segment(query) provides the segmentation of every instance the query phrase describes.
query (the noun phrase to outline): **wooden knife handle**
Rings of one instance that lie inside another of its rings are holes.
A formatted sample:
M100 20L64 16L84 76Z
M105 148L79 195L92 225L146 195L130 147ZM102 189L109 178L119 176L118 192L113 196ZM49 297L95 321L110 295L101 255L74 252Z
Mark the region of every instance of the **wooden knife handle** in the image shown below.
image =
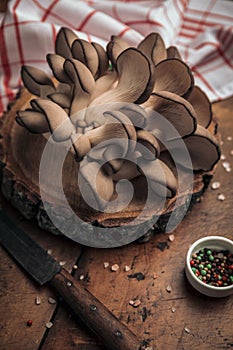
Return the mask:
M134 350L153 349L151 348L147 348L146 343L144 344L123 324L94 296L68 273L63 267L60 272L54 276L50 283L53 286L66 302L78 316L103 342L108 350Z

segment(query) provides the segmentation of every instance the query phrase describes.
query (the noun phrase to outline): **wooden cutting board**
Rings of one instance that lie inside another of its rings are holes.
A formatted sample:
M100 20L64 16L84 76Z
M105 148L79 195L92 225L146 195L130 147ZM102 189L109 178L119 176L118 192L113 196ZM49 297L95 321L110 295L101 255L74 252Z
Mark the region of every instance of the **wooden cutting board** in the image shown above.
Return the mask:
M77 264L79 268L73 270L76 278L92 292L138 336L149 340L155 349L211 350L228 349L233 348L232 316L233 296L221 299L213 299L200 295L188 283L184 275L184 263L186 251L192 242L205 235L222 235L233 240L233 220L232 215L233 199L232 172L227 173L224 169L221 161L216 171L213 181L220 181L221 187L217 190L208 189L199 203L194 206L192 210L174 232L174 241L170 242L167 234L157 234L144 244L133 243L124 247L113 249L98 249L83 247L64 238L52 235L37 228L36 224L26 220L2 198L1 204L17 223L39 243L71 271L73 265ZM69 310L59 300L55 305L48 302L49 297L57 298L47 287L41 288L34 284L1 247L0 251L1 263L0 286L0 350L99 350L104 349L81 323L72 317ZM223 141L222 152L233 166L233 157L230 153L233 149L233 98L224 101L214 104L214 111L220 122L219 126ZM136 309L130 305L129 300L139 299L141 303ZM119 264L118 272L111 272L110 267L114 264ZM41 299L41 305L35 305L35 299L38 295ZM224 202L217 199L220 193L225 195ZM28 318L33 321L31 328L26 325ZM50 320L54 325L48 330L46 325ZM109 262L109 267L104 269L103 262ZM130 267L130 271L124 271L126 265ZM167 291L167 286L171 286L171 292Z

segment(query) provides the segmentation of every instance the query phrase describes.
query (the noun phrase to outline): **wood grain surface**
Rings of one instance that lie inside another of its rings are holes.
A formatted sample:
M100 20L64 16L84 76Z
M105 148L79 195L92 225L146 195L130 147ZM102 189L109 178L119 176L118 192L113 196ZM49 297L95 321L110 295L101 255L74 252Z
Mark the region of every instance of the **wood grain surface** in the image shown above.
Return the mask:
M83 247L66 239L39 230L36 225L24 219L3 200L1 204L20 226L46 249L51 249L54 257L60 261L66 261L65 267L71 271L73 264L79 265L74 276L86 287L138 336L149 341L153 349L162 350L216 350L233 348L233 296L219 299L209 298L198 293L187 282L184 272L185 255L190 244L200 237L211 235L222 235L233 240L233 220L232 215L233 199L232 172L225 172L221 160L213 180L221 183L220 189L214 190L209 187L200 202L195 205L191 211L173 233L175 238L173 242L169 242L169 235L159 233L143 244L133 243L127 246L113 249L98 249ZM99 350L105 348L80 321L74 318L67 306L53 294L49 287L38 287L30 279L14 262L5 251L1 249L0 302L0 350ZM219 127L222 137L222 152L233 166L233 157L230 153L233 148L233 126L233 98L214 104L214 111L219 120ZM129 300L140 300L140 305L136 308L129 304ZM119 270L113 273L110 268L114 264L119 264ZM56 304L49 304L48 299L51 295L57 300ZM41 296L41 305L35 305L35 296ZM217 196L221 193L225 195L225 201L218 201ZM27 319L33 319L32 327L27 327ZM50 329L45 328L48 321L52 321L53 325ZM104 268L103 262L109 262L109 267ZM130 267L130 271L123 270L126 265ZM167 291L169 285L171 290Z

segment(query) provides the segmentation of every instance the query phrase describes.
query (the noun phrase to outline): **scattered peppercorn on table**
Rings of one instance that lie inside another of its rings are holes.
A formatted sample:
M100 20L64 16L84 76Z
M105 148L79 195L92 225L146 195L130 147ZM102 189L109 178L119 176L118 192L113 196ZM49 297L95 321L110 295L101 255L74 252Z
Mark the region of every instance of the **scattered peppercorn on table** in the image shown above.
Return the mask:
M34 224L25 220L1 198L1 205L17 224L50 253L90 291L139 337L148 341L154 349L215 350L233 348L232 310L233 296L223 298L210 298L195 291L188 282L184 274L185 257L190 244L203 236L218 235L233 239L233 221L232 214L233 200L232 171L226 170L225 161L229 163L228 170L233 163L233 98L214 104L214 111L219 120L219 127L222 137L222 158L211 184L218 182L218 186L209 186L201 201L194 206L192 210L172 234L157 234L144 244L135 243L115 249L98 249L83 247L63 237L54 236L38 229ZM78 320L73 317L70 311L48 286L38 287L9 256L0 246L1 265L0 288L0 350L100 350L104 348L97 338ZM206 277L214 262L209 261L206 267L201 260L199 264L194 261L201 276ZM225 276L212 283L224 282ZM201 254L213 256L212 252L207 251ZM192 260L198 259L199 255Z

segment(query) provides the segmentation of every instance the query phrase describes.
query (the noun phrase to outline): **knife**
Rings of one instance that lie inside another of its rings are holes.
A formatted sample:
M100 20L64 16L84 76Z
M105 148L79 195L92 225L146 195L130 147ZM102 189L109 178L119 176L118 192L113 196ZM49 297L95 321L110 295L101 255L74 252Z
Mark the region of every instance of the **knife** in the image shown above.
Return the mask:
M100 338L108 350L152 350L145 341L140 341L135 334L130 331L127 326L120 322L99 300L77 281L54 259L41 247L24 232L16 226L16 224L2 212L0 212L0 243L17 262L41 285L48 283L52 286L71 308L78 317Z

